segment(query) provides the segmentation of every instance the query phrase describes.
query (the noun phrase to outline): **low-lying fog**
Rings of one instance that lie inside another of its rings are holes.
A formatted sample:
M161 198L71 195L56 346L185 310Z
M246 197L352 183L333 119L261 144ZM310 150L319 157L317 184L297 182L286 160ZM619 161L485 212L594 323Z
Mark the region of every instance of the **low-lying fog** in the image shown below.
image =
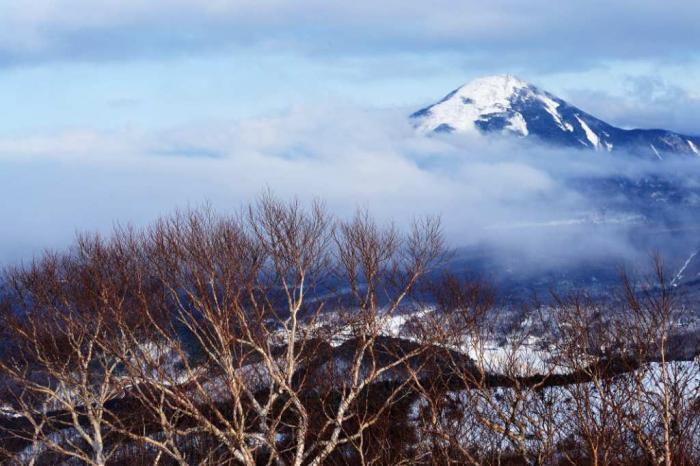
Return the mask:
M60 248L68 245L76 231L108 231L115 222L142 225L175 209L209 202L219 211L232 212L268 188L280 197L321 198L339 216L349 215L358 207L368 207L379 219L404 224L418 214L441 214L447 239L466 255L495 257L505 271L515 263L538 270L554 265L643 259L654 249L667 249L677 262L696 249L700 203L700 158L659 162L596 151L550 149L522 139L458 135L423 136L414 131L404 111L370 111L331 105L321 108L298 108L274 117L232 122L209 123L154 132L127 131L109 132L79 131L0 139L0 264L28 259L45 248Z

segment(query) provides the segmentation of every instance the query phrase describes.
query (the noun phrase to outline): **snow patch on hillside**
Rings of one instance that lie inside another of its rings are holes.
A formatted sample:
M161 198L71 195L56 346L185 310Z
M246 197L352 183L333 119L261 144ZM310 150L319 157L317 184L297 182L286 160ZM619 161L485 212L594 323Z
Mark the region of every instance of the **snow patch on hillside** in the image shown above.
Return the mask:
M586 122L577 115L576 114L576 118L581 126L585 133L587 138L593 147L597 150L600 145L600 140L597 134L590 128Z
M565 131L573 132L573 126L566 122L564 122L561 116L558 111L559 103L555 101L546 95L542 94L543 95L538 95L538 99L544 104L544 109L549 113L560 128Z
M671 286L677 287L679 282L684 278L684 273L694 258L698 255L698 250L690 255L671 282Z
M524 136L528 136L529 132L525 118L519 113L515 113L513 117L509 121L508 128L513 131Z

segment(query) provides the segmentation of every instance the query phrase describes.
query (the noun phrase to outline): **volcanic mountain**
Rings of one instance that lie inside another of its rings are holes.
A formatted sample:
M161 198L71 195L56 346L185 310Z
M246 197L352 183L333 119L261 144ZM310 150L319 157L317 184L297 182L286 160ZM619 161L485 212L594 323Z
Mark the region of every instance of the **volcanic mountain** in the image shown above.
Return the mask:
M622 151L645 157L662 159L669 155L700 156L700 137L684 135L661 129L624 129L616 127L537 87L511 75L500 75L476 79L451 92L440 101L410 115L418 129L427 133L438 132L462 132L503 133L537 139L553 145L609 152Z

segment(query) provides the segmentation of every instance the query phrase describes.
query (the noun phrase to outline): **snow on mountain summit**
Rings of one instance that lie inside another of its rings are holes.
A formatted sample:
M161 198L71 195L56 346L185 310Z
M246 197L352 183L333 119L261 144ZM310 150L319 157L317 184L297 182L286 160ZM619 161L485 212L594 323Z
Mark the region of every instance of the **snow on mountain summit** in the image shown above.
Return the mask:
M440 101L411 115L419 130L427 133L436 132L480 132L484 133L497 132L525 137L533 136L549 144L611 152L615 149L621 149L641 155L662 159L667 153L700 156L700 138L681 135L667 130L626 130L615 127L587 113L557 97L523 80L511 75L498 75L476 79L451 92Z
M528 83L510 75L500 75L481 78L470 82L452 92L436 104L413 115L415 117L425 116L419 125L421 129L429 131L476 131L478 127L477 122L487 115L506 113L512 108L511 100L518 92L528 89ZM508 123L513 131L523 135L528 134L522 115L514 111Z

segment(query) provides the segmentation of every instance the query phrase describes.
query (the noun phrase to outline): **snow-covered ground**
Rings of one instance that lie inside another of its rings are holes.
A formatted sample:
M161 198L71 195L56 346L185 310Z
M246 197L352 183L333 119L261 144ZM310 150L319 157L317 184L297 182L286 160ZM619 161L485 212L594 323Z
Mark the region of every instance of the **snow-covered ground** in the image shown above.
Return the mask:
M697 360L666 363L666 368L671 381L664 385L662 377L662 366L658 363L648 363L632 374L625 374L624 384L615 387L616 380L611 380L604 396L593 382L577 385L551 386L540 391L523 388L519 390L501 387L485 390L461 390L448 394L455 406L464 408L463 418L447 413L438 420L439 428L453 435L465 445L472 445L475 441L484 449L488 445L499 448L503 451L516 451L515 441L510 440L502 432L507 431L521 439L529 450L536 451L546 442L552 445L557 445L577 434L575 419L580 415L589 416L585 422L600 421L602 415L613 416L613 405L621 408L632 424L638 423L645 435L653 436L658 434L662 405L662 395L665 390L677 399L683 399L685 404L674 405L674 409L690 409L695 400L700 399L700 375ZM419 423L421 412L428 407L426 399L418 399L410 410L413 422ZM636 409L643 405L645 419L635 419ZM478 422L478 418L488 419L488 423ZM584 405L586 414L579 412ZM700 435L700 431L694 431L694 435Z

